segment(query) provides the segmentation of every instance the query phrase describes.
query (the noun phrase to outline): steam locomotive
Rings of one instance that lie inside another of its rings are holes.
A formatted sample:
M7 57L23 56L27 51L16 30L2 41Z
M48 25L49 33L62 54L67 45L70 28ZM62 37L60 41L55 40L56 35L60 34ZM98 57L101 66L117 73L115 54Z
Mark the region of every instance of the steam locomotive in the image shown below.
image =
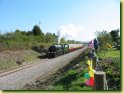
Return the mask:
M83 48L84 45L82 44L54 44L48 48L48 57L51 58L56 57L60 55L64 55L65 54L76 50L79 49Z

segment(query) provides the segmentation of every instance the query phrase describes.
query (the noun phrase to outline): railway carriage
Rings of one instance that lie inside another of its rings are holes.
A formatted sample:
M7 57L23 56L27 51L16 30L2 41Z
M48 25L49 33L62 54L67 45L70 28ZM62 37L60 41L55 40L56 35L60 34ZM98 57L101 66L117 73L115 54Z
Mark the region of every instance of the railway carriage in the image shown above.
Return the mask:
M69 45L69 49L70 53L72 51L74 51L78 49L83 48L83 44L67 44Z
M83 44L55 44L57 45L53 45L49 47L48 52L48 57L51 57L49 58L54 57L61 55L66 54L70 52L74 51L78 49L83 48Z

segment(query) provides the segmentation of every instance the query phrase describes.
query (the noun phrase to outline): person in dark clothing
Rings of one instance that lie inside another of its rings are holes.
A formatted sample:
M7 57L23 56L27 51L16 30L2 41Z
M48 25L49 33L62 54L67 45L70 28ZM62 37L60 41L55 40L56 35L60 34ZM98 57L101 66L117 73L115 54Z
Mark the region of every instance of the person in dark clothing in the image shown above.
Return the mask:
M94 40L94 47L96 54L97 52L98 46L98 42L96 38Z
M88 57L90 60L94 59L92 58L96 56L95 49L92 49L90 53L89 52Z

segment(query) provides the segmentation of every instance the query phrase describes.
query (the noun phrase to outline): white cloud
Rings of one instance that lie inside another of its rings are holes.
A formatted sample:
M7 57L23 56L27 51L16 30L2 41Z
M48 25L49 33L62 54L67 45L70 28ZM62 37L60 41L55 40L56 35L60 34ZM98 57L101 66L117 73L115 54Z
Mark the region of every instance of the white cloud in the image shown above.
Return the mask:
M59 40L63 37L67 40L77 40L78 38L77 37L79 36L80 32L82 32L84 28L84 26L82 26L74 24L68 24L66 25L60 26L57 33L59 38Z
M86 28L86 27L82 25L72 24L68 24L66 25L60 26L57 33L58 35L58 40L59 42L62 37L63 37L67 40L71 40L82 41L88 41L92 40L95 36L94 35L95 30L92 29L92 28ZM91 29L93 30L91 32Z

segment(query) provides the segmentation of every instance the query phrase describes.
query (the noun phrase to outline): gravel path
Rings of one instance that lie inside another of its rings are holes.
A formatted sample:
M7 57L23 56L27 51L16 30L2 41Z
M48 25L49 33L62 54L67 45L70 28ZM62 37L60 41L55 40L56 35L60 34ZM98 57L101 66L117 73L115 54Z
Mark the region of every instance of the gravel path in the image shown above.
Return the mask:
M70 61L74 58L76 57L84 51L87 47L85 47L81 49L67 54L60 56L56 58L50 59L45 59L40 61L36 64L35 65L22 67L21 69L17 69L12 71L0 74L0 90L17 90L23 88L27 83L31 83L31 82L35 81L36 78L43 76L46 74L56 72L58 69L63 67L67 65L69 62Z

